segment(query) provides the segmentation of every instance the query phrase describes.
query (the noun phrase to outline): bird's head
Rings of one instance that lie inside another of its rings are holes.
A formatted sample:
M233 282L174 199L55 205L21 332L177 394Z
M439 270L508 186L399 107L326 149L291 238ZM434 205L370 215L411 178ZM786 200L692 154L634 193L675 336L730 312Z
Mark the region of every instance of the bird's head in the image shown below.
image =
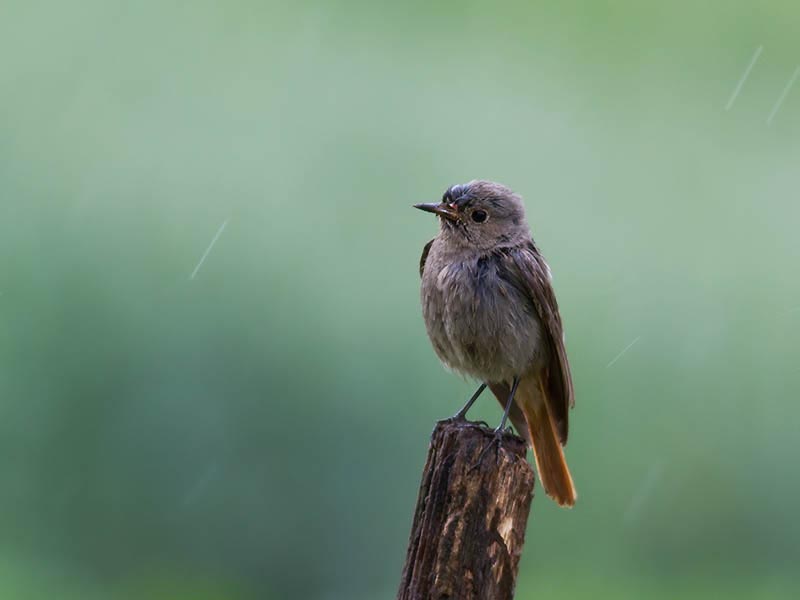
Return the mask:
M481 180L475 180L464 184L451 186L447 189L439 203L419 204L413 206L419 209L440 216L441 236L451 243L476 248L483 250L520 244L530 239L530 232L525 217L524 206L521 197L502 184Z

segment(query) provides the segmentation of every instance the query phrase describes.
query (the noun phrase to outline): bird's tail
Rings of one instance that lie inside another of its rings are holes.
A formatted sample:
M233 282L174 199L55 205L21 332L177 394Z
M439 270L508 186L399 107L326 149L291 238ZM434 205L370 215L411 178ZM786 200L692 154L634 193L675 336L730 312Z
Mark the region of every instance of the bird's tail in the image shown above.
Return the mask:
M515 396L515 401L524 415L527 426L527 438L532 447L539 476L546 493L561 506L572 507L575 503L577 495L548 405L545 386L543 385L540 373L532 372L522 378Z

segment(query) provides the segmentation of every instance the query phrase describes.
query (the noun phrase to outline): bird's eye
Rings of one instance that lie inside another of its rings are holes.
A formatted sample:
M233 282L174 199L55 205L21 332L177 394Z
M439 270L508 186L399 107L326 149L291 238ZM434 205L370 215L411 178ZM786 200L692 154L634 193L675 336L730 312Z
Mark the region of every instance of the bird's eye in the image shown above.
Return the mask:
M471 214L471 218L474 222L478 223L482 223L486 221L488 217L488 213L486 211L478 209L479 210L474 210Z

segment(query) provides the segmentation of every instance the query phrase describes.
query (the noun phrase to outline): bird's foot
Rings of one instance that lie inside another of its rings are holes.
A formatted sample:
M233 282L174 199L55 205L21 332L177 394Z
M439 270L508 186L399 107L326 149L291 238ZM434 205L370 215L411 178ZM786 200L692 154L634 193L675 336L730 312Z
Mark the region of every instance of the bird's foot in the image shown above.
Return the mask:
M461 423L465 422L472 423L465 418L469 410L487 386L485 382L480 385L467 402L453 417L445 420L446 422L453 423Z
M461 410L449 418L444 419L445 422L451 423L464 422L469 422L466 418L466 411Z
M450 424L465 424L477 426L489 429L489 424L482 420L475 421L471 420L466 417L466 411L460 411L452 416L448 418L443 419L442 422Z
M475 464L471 466L468 472L471 472L479 467L482 463L487 453L490 449L494 448L496 452L496 456L499 455L499 452L503 437L511 428L504 428L502 425L493 430L492 440L486 445L482 449Z

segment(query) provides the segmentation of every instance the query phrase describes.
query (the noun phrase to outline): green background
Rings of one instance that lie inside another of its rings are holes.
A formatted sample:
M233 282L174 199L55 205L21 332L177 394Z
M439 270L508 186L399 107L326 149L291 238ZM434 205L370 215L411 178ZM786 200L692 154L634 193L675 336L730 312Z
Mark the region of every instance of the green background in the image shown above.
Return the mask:
M798 519L800 260L800 80L768 125L767 120L800 60L798 2L553 2L493 4L455 2L270 4L263 2L47 2L14 0L0 4L0 598L135 598L376 600L396 592L428 437L435 420L454 413L474 386L440 368L426 337L418 303L418 257L437 224L409 205L438 199L447 186L480 177L502 181L523 194L534 235L553 268L578 395L567 453L581 498L573 511L560 510L540 492L534 500L516 598L788 598L800 595ZM487 396L472 414L496 424L500 408ZM759 45L764 49L728 111L732 94ZM192 279L199 261L224 222L225 228Z

